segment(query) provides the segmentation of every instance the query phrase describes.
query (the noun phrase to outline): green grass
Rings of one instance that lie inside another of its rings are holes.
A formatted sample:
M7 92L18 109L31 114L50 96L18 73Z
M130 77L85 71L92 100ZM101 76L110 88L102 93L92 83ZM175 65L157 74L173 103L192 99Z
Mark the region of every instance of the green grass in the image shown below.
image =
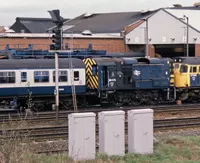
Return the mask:
M149 155L127 154L123 157L113 156L109 157L105 155L101 154L97 154L97 158L96 160L88 161L83 161L80 163L200 163L200 136L196 136L198 137L172 137L162 140L157 141L159 142L154 143L154 153ZM69 163L73 161L68 158L67 159L67 154L58 154L54 155L35 155L31 158L34 158L34 161L30 161L33 163Z

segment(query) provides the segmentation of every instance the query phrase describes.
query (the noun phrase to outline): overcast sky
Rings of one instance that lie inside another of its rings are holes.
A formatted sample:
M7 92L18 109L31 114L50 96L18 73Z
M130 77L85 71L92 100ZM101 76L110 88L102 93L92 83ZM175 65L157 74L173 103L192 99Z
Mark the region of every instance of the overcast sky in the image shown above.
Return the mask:
M15 17L50 17L48 10L56 9L60 9L62 16L66 18L72 18L86 12L109 12L138 11L148 9L154 9L158 8L171 6L174 4L181 4L184 6L189 6L193 5L197 1L189 0L1 0L0 7L0 25L6 25L4 26L12 25L15 21Z

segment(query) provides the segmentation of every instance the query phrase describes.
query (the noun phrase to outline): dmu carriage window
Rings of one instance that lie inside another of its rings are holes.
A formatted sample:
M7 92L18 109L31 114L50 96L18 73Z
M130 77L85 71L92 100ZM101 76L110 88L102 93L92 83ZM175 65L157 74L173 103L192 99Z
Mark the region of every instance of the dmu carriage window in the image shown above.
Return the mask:
M9 83L15 83L15 72L0 72L0 84Z
M27 80L27 72L21 72L21 82L26 82Z
M34 82L37 83L49 82L49 72L47 71L35 71L34 74Z
M59 82L67 82L68 80L68 78L67 71L59 71ZM53 73L53 80L55 83L55 70Z
M79 81L79 71L74 71L74 81Z

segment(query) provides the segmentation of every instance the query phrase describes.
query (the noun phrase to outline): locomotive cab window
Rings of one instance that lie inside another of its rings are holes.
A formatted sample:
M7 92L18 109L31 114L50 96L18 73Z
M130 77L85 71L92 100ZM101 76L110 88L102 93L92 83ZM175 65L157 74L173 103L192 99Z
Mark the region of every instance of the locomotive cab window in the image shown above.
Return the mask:
M59 76L58 81L61 82L67 82L68 80L68 78L67 71L59 71ZM55 83L55 70L53 73L53 80Z
M188 71L188 66L186 65L181 65L180 70L181 73L187 73Z
M179 68L179 64L174 64L174 69L178 69Z
M42 83L49 82L49 72L47 71L35 71L34 74L34 82L37 83Z
M74 71L74 81L79 81L79 71Z
M27 82L27 72L21 72L21 82Z
M0 84L4 84L7 83L7 84L11 83L15 83L15 72L0 72Z
M114 69L110 69L109 72L109 77L111 77L111 78L115 76Z

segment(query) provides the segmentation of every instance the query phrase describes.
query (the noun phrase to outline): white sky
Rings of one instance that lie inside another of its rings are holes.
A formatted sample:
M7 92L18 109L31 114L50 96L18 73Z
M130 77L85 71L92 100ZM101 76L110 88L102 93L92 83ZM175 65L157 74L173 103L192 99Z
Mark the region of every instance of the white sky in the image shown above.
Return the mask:
M6 25L4 26L12 25L15 21L15 17L50 17L49 13L46 11L56 9L60 9L62 16L66 18L72 18L86 12L116 12L137 11L149 9L155 9L163 7L169 7L176 3L181 4L184 6L191 6L198 1L188 0L53 0L1 0L0 5L0 25Z

